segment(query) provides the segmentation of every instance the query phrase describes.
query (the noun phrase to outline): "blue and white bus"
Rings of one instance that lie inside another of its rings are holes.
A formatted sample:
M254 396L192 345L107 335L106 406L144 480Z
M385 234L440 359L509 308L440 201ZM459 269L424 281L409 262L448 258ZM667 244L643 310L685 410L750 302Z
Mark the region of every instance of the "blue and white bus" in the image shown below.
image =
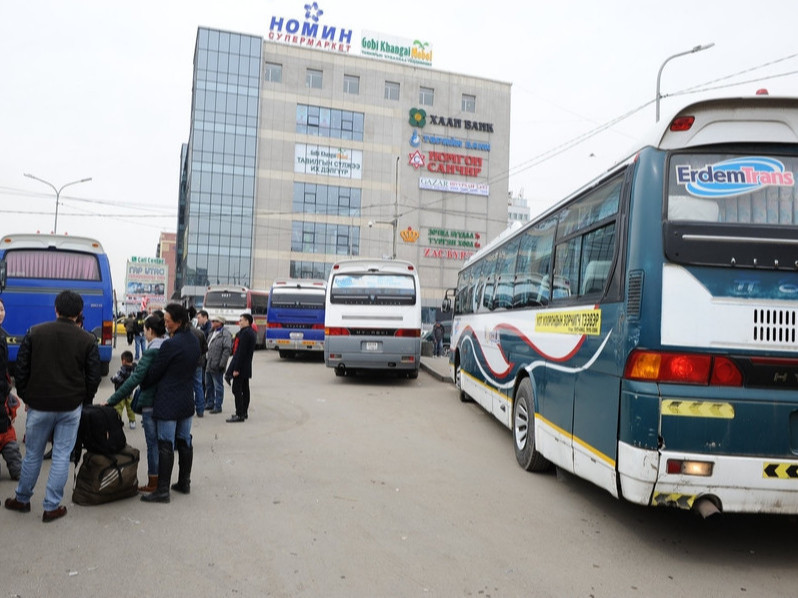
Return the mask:
M84 300L83 327L97 336L103 376L108 374L113 349L114 315L113 286L108 258L99 242L90 238L41 234L6 235L0 242L0 296L5 304L6 316L3 326L8 334L9 362L15 362L20 343L31 326L53 320L55 298L62 290L71 290L80 294Z
M335 263L332 267L327 286L325 317L325 364L334 369L336 376L345 376L359 371L368 372L394 371L410 378L417 378L420 365L421 341L421 296L418 273L414 265L401 260L355 259Z
M666 122L625 161L524 226L473 256L461 269L454 297L451 367L463 400L473 399L511 430L516 458L524 469L540 472L553 464L633 503L694 509L705 516L718 512L798 513L798 103L798 99L759 97L694 102Z
M276 280L270 289L267 317L266 342L267 348L278 350L280 358L293 357L302 352L324 352L324 331L326 282L321 280L301 279Z

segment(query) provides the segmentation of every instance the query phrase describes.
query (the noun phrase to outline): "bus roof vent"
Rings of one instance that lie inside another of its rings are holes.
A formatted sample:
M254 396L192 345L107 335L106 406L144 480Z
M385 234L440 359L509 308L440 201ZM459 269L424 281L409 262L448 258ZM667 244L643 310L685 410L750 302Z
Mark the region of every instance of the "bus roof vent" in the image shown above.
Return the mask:
M639 320L641 313L644 272L643 270L630 271L627 290L627 316L629 320Z
M771 345L778 344L796 344L796 325L798 310L786 309L761 309L753 309L753 337L755 342Z

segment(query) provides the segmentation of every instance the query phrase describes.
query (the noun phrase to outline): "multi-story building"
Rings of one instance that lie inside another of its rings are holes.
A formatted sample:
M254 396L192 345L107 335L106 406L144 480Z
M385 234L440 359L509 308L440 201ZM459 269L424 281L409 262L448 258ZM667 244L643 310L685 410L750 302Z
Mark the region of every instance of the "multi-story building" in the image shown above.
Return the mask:
M172 294L175 287L175 276L176 250L176 233L161 232L156 250L156 257L164 260L168 267L168 280L166 298L168 300L172 298Z
M369 33L358 35L340 27L334 52L291 44L291 30L301 26L300 21L273 18L268 39L200 27L196 41L190 139L182 149L177 284L183 295L198 298L206 284L233 283L267 289L276 277L325 277L334 262L347 257L392 257L412 261L419 270L425 307L439 306L445 288L455 286L458 269L468 257L507 226L510 117L510 84L421 66L432 54L409 48L420 60L400 62L344 52L358 42L363 53L376 54L375 49L404 50Z

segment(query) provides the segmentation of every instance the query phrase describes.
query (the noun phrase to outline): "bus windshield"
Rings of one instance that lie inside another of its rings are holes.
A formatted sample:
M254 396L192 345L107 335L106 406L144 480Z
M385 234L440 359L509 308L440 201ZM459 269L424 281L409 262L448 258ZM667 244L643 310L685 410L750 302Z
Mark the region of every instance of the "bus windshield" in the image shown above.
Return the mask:
M330 292L330 303L355 304L394 305L414 305L416 301L416 290L413 277L408 275L377 273L369 274L338 274L333 277Z
M209 310L216 308L247 309L247 292L235 291L221 290L223 291L207 291L204 301L203 308Z

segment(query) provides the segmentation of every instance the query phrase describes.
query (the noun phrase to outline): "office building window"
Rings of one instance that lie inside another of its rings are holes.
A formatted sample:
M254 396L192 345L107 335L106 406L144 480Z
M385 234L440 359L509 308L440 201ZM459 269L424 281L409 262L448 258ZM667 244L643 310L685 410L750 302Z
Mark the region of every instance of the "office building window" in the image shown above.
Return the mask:
M462 102L461 109L463 112L476 113L476 97L472 95L464 94L462 96Z
M385 81L385 88L384 99L398 101L400 94L400 84L396 82Z
M331 255L359 255L359 245L360 227L316 222L292 221L292 235L291 250L295 252L316 253Z
M359 95L359 77L351 75L344 75L343 88L344 93Z
M432 88L420 87L419 101L420 105L433 106L434 96L434 91Z
M359 141L363 141L364 129L364 113L308 105L298 104L296 115L296 132L316 136Z
M266 62L264 68L264 77L265 81L277 83L282 83L282 65L280 64Z
M306 74L306 87L316 89L322 89L322 71L317 70L313 69L307 69Z

